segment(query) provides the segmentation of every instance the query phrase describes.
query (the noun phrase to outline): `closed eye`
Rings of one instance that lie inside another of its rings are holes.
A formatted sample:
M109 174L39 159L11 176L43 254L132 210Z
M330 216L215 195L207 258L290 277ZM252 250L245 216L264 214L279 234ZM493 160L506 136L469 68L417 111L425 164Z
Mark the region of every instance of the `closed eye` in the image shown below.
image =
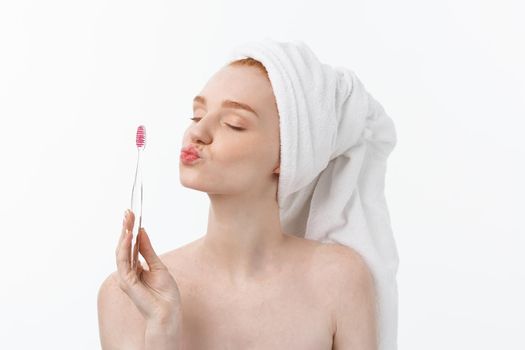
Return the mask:
M242 131L246 129L242 128L236 127L228 124L225 124L232 129L236 130L237 131ZM194 121L198 120L197 121L203 118L193 117L189 119Z

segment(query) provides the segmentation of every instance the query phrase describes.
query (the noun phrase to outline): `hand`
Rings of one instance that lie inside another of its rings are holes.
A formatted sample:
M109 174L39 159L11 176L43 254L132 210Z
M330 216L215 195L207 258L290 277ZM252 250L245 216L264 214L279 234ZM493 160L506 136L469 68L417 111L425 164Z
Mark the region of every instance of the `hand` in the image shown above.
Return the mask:
M141 228L138 234L140 254L144 257L149 269L145 269L138 260L136 270L132 270L131 259L131 253L132 231L135 217L133 212L128 209L123 221L122 232L116 250L116 260L118 272L119 287L129 296L143 316L148 324L161 325L169 325L180 322L181 314L180 293L176 282L165 265L156 254L145 230Z

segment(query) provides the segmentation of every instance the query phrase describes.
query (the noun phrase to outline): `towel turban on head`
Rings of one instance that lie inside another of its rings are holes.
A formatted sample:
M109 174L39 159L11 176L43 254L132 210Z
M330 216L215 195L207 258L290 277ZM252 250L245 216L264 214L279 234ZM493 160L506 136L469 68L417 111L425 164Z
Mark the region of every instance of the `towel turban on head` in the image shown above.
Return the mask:
M281 42L268 38L258 41L247 42L233 48L228 55L229 62L249 56L259 61L266 67L278 107L280 130L280 171L277 195L283 231L326 243L337 243L351 247L363 257L374 276L377 294L379 350L397 349L397 291L396 276L398 265L398 255L384 192L387 159L396 143L396 134L393 122L379 103L366 91L364 86L353 71L344 67L334 67L320 62L313 52L303 41Z

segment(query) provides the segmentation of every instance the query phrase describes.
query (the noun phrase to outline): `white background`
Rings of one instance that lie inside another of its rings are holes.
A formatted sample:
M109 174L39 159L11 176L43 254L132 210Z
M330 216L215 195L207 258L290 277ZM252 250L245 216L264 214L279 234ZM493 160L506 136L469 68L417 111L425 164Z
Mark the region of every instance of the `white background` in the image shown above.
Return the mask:
M386 194L399 253L399 349L525 349L525 254L524 202L525 194L525 107L525 9L522 1L420 1L232 1L0 1L0 115L1 121L0 176L1 272L0 283L0 349L99 349L96 298L100 283L116 268L114 254L124 211L129 205L136 156L135 131L140 122L146 124L148 141L144 156L144 223L159 254L199 238L206 230L208 195L183 187L179 181L178 157L184 131L191 121L191 100L224 62L227 51L240 42L268 37L283 41L297 39L307 42L322 62L352 68L396 123L399 142L389 158Z

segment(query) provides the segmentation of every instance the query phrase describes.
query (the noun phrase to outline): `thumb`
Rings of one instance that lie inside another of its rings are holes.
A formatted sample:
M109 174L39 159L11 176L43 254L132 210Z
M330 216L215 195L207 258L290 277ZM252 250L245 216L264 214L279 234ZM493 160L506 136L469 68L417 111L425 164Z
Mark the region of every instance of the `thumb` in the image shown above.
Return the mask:
M141 254L145 259L150 271L157 270L161 270L166 268L164 264L157 255L152 246L149 237L146 232L144 228L141 228L139 250Z

